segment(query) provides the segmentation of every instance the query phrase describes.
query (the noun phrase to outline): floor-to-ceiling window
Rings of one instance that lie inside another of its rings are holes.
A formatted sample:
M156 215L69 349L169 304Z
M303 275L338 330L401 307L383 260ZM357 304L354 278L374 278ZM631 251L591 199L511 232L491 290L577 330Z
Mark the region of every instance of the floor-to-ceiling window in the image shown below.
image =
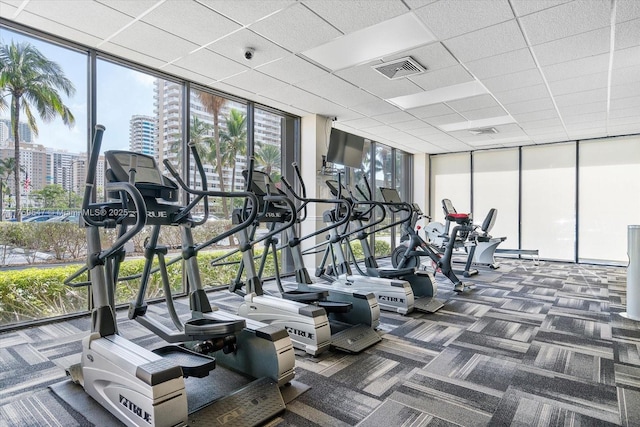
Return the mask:
M437 155L431 157L431 175L430 186L431 190L430 205L430 215L433 221L437 221L444 224L444 215L442 207L442 199L450 199L458 213L469 213L471 210L470 202L471 188L471 180L470 157L469 153L455 153L453 154Z

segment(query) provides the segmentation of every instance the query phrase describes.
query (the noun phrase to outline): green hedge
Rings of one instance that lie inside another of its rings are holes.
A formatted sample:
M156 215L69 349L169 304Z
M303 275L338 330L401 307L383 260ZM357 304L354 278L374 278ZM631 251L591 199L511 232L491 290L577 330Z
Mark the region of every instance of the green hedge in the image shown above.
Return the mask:
M78 265L61 267L20 269L0 272L0 324L8 324L85 311L88 305L87 298L87 287L73 288L63 284L64 280L78 269ZM203 286L210 287L226 286L235 278L238 268L238 264L212 267L210 261L223 255L224 251L200 252L197 258ZM118 303L125 303L131 301L137 293L139 283L139 279L118 282L116 293ZM167 268L169 279L173 292L182 291L182 263L177 262ZM142 272L144 259L124 260L120 269L120 277L131 276ZM151 276L147 292L147 298L163 297L160 273L156 273ZM268 263L265 269L265 277L272 276L274 272L273 263ZM240 261L241 253L230 256L226 261ZM255 255L261 254L260 249ZM82 278L77 281L87 280Z

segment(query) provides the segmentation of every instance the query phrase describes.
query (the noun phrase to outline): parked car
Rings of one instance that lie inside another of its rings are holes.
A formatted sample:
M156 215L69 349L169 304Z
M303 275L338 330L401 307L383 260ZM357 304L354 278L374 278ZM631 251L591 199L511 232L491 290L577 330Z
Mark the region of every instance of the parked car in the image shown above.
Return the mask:
M71 213L73 214L68 214L56 216L46 220L46 222L60 222L79 223L79 215L75 213Z

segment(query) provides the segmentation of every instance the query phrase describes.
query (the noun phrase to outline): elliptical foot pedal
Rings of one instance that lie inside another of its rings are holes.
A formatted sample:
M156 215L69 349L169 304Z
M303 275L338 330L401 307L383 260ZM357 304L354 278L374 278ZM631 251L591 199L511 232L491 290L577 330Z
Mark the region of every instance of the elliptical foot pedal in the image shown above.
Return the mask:
M197 353L185 348L178 346L166 346L153 350L153 353L157 354L163 357L163 359L168 360L181 367L184 377L193 377L202 378L208 376L210 372L214 369L216 365L215 358Z
M229 395L215 401L208 405L198 409L189 416L189 425L198 426L223 426L246 427L263 425L267 421L285 410L285 404L276 382L267 377L263 377L254 381Z
M414 304L413 309L422 312L431 313L435 313L444 306L444 303L434 298L423 298L414 298Z
M328 293L327 291L300 291L294 290L292 291L286 291L281 294L284 299L304 303L311 303L322 299L327 297Z
M380 335L373 329L370 326L359 324L344 330L331 336L331 346L338 350L351 353L358 353L375 344L382 341Z

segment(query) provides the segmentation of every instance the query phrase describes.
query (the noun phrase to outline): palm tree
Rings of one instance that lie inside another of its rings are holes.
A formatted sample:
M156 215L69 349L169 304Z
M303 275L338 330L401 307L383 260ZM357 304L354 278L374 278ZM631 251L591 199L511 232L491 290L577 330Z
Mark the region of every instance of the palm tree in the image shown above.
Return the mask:
M226 128L220 132L220 137L223 149L222 157L225 164L232 167L232 180L231 191L235 191L236 165L236 159L238 155L242 155L246 156L247 152L247 136L246 115L236 109L232 109L226 123Z
M259 144L254 156L257 163L261 170L271 177L274 182L279 182L281 177L280 171L281 167L281 151L279 147L269 144Z
M20 201L20 147L19 132L20 112L24 112L28 124L34 135L38 136L38 128L32 108L36 110L41 119L47 122L53 120L56 116L60 116L64 123L70 127L74 125L75 119L68 107L64 105L59 90L67 96L71 96L75 93L75 89L71 81L66 78L60 66L47 58L29 43L16 43L12 41L10 45L0 45L0 90L11 95L11 121L15 147L14 156L18 166L14 168L14 175L16 220L21 222Z
M9 178L13 172L15 165L15 158L6 158L0 160L0 221L4 220L3 219L3 213L4 191L6 189L8 189L8 185L7 185Z
M211 146L210 155L208 159L216 168L218 174L220 190L224 191L223 161L220 147L219 118L220 113L227 99L205 92L198 92L197 95L206 112L212 115L213 121L214 139L209 141ZM229 218L229 212L226 198L222 198L223 212L225 218Z

